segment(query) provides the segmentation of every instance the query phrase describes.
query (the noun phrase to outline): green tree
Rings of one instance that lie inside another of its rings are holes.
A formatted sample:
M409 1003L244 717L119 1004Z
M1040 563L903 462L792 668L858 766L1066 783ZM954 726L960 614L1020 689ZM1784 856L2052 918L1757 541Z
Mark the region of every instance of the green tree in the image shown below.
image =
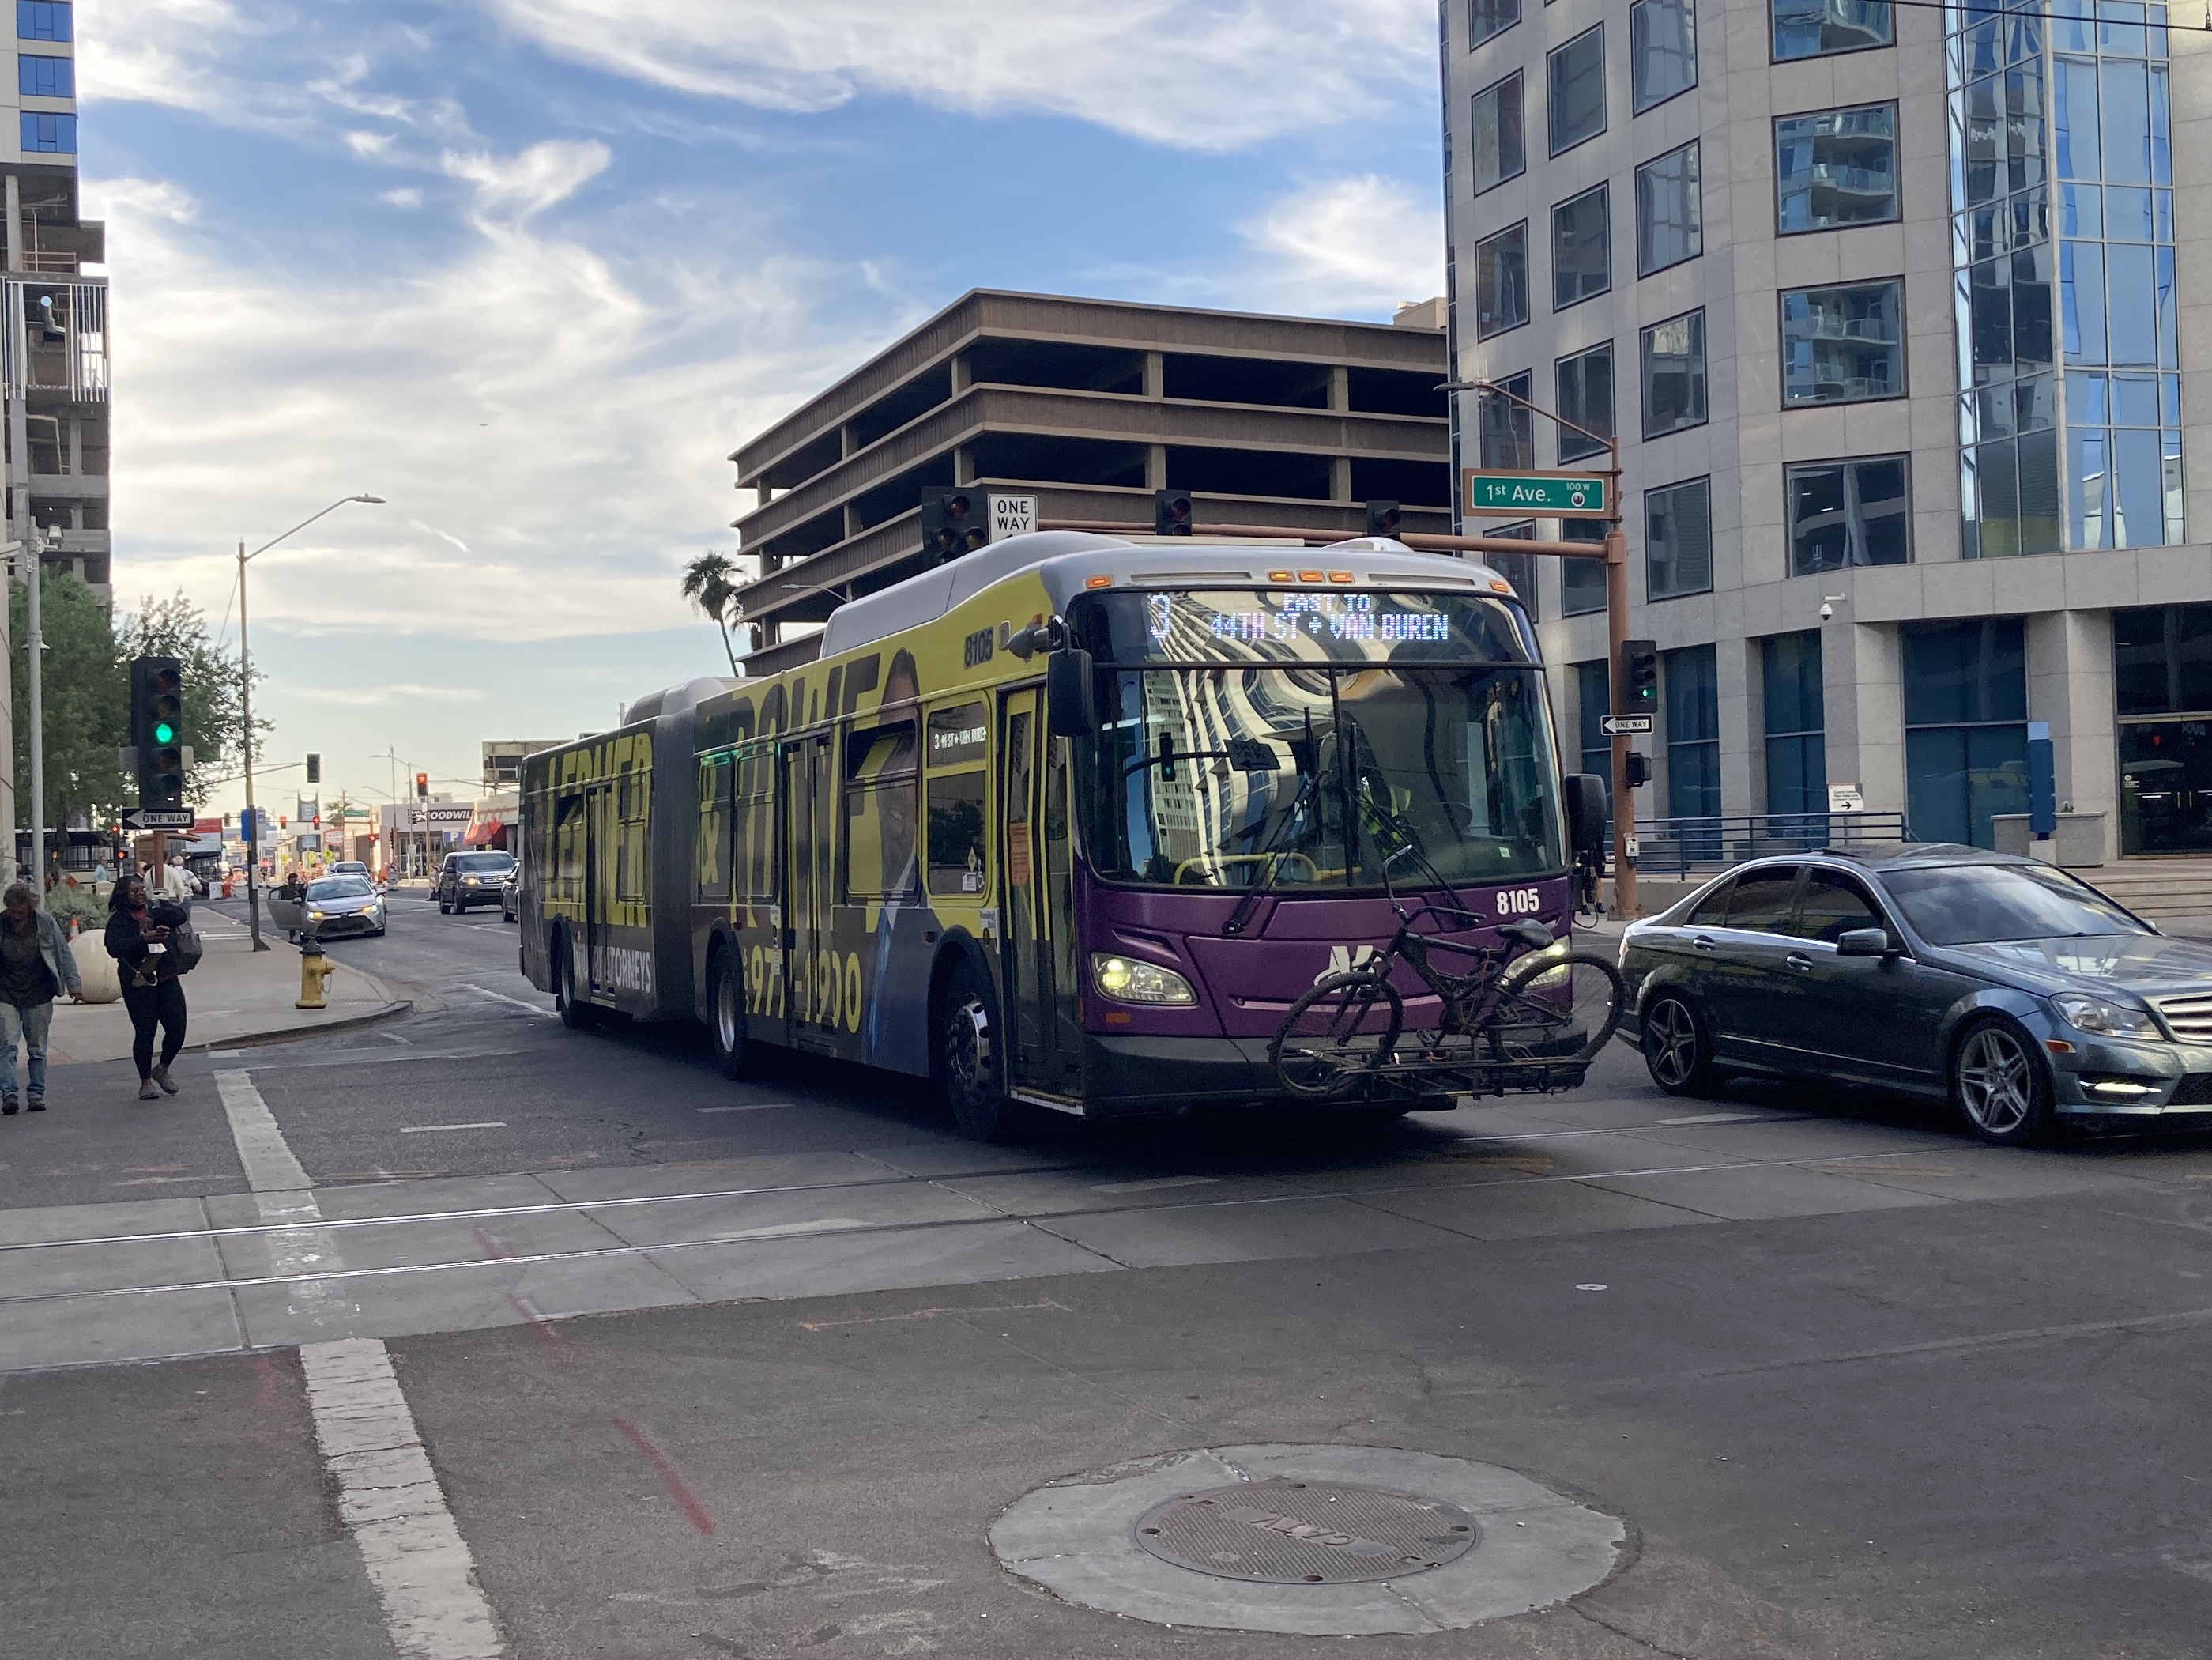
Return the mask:
M143 597L138 612L125 618L117 648L127 702L128 660L141 655L171 656L179 660L183 685L181 742L194 751L193 764L187 775L187 798L194 806L204 806L211 791L240 775L244 759L243 714L240 661L236 652L218 643L208 630L204 614L179 592L166 599ZM258 761L272 723L257 717L254 723L252 758ZM256 670L257 684L266 678Z
M128 686L107 609L75 575L47 566L42 575L41 629L46 648L42 672L45 817L50 832L59 830L76 813L103 820L125 804L126 782L117 764L117 751L126 740ZM21 820L29 819L29 707L26 654L19 649L10 652L15 771ZM9 583L9 643L20 645L27 631L27 593L21 584Z
M736 597L736 568L731 557L720 552L709 551L695 557L683 569L681 597L715 622L723 641L733 678L739 675L726 617Z

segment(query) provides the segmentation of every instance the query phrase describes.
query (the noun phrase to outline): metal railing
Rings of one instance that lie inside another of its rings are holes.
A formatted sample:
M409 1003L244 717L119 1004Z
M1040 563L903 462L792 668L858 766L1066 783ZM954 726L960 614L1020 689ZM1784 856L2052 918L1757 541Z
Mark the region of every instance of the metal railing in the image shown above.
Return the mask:
M65 392L73 401L106 401L109 365L106 336L106 285L104 279L72 282L34 282L10 280L0 284L0 380L12 396L39 390Z
M1890 844L1913 840L1904 813L1853 812L1833 813L1715 815L1650 819L1638 823L1637 870L1645 876L1681 875L1721 870L1749 859L1820 848Z

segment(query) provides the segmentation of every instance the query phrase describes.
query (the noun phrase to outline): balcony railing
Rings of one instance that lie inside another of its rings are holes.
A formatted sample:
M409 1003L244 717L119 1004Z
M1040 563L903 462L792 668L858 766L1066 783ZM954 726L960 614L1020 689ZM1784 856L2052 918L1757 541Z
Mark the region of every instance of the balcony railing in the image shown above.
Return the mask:
M1753 858L1833 848L1840 850L1914 840L1903 813L1854 812L1838 813L1721 815L1638 820L1637 871L1649 877L1717 871Z
M109 395L109 361L106 319L107 292L105 280L39 282L10 279L0 285L0 381L11 397L28 391L61 392L75 402L105 402Z

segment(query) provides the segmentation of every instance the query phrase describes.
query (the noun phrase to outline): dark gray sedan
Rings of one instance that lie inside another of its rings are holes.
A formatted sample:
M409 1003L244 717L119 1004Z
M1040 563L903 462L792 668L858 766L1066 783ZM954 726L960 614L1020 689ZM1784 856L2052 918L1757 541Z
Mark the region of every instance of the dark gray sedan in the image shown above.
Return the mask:
M1819 1078L1874 1085L1954 1102L1973 1132L1993 1143L2034 1141L2059 1120L2189 1120L2212 1126L2212 946L2168 938L2074 877L2039 862L1961 846L1906 844L1879 853L1820 853L1761 860L1740 866L1660 915L1627 927L1620 958L1629 1010L1622 1031L1640 1043L1653 1079L1672 1094L1704 1093L1728 1073Z

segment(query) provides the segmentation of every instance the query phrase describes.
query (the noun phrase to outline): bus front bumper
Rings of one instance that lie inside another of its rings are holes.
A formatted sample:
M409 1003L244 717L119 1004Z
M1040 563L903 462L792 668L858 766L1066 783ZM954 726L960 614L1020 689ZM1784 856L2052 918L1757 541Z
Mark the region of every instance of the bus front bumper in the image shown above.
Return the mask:
M1086 1034L1085 1041L1085 1116L1099 1119L1162 1116L1198 1105L1223 1106L1286 1103L1293 1100L1275 1079L1266 1038L1178 1037ZM1443 1093L1421 1104L1442 1110L1455 1104L1455 1096Z

